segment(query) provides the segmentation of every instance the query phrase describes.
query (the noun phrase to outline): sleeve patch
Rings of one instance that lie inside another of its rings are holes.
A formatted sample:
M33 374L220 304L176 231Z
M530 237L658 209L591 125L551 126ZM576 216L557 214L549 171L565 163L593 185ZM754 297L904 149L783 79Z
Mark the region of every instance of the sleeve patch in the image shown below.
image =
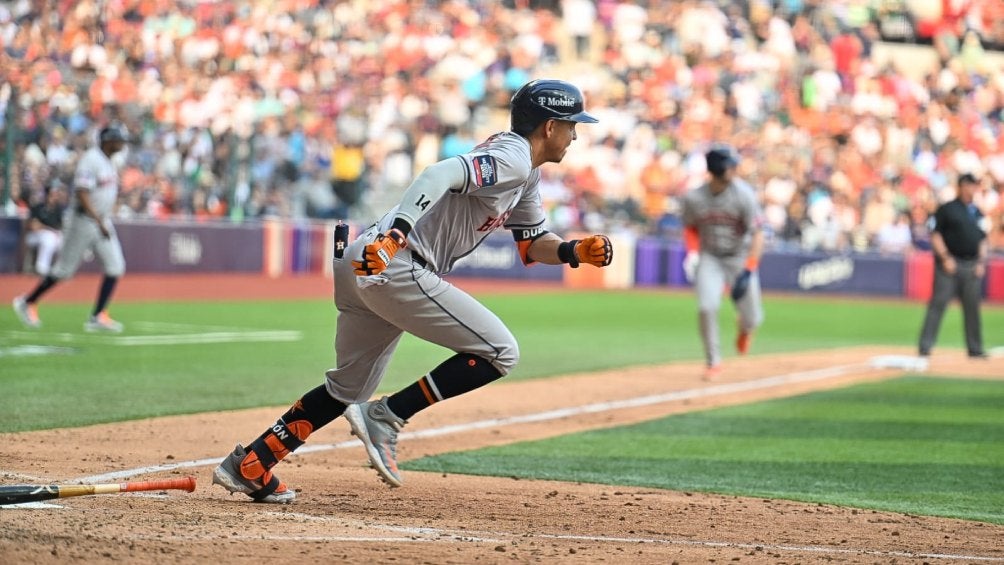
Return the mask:
M472 167L474 175L475 184L480 187L489 187L494 185L498 182L497 165L496 159L489 155L478 155L472 157Z

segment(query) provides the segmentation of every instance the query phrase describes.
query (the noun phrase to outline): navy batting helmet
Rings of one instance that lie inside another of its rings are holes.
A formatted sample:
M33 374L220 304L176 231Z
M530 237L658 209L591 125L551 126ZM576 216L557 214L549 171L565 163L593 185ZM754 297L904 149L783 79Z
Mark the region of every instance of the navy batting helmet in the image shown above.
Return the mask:
M584 97L579 88L565 81L552 79L542 79L529 82L520 88L511 98L511 130L526 137L541 123L548 119L553 119L585 123L598 123L597 119L584 111Z
M100 143L113 142L120 141L125 143L128 139L128 135L124 126L114 123L101 129L99 133L99 139Z
M706 152L706 163L707 169L713 176L721 176L730 168L737 166L739 164L740 158L735 149L728 145L720 144L716 144Z

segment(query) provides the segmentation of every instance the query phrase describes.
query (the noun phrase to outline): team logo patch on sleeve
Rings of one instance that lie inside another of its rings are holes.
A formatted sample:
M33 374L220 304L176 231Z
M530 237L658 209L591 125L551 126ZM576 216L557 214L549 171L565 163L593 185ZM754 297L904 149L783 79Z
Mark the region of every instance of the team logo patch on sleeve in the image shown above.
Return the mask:
M474 178L476 185L480 187L489 187L495 185L498 180L496 159L489 155L479 155L472 158Z

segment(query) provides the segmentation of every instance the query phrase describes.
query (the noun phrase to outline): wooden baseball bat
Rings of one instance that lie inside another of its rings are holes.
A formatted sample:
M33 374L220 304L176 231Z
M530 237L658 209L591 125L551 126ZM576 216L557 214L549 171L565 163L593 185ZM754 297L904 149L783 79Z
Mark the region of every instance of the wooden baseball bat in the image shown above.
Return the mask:
M14 504L77 496L126 492L169 490L175 489L193 492L197 486L194 476L174 479L139 481L105 484L83 485L22 485L0 486L0 505Z

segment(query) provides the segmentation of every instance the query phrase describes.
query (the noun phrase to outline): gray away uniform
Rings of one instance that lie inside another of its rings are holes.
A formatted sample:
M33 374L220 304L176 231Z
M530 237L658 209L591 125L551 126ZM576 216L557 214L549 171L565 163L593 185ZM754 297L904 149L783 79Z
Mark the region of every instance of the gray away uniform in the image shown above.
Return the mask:
M354 274L351 261L361 256L364 247L392 226L398 207L393 208L347 247L343 259L335 259L334 271L338 317L335 342L337 367L327 371L327 389L334 398L346 403L365 401L375 393L403 331L458 353L468 353L486 359L505 376L520 359L516 339L502 321L481 303L440 277L450 271L457 260L471 253L494 229L541 231L546 218L538 190L540 171L531 168L530 143L520 135L505 131L491 137L469 153L457 157L463 164L466 179L461 188L447 192L422 215L408 236L408 247L399 251L373 285Z
M682 202L684 225L697 227L700 243L700 256L694 283L697 293L701 335L708 366L717 366L721 360L717 315L721 304L724 285L732 283L745 267L752 235L762 228L763 216L753 188L736 178L722 193L713 196L708 183L686 193ZM739 316L739 327L749 333L761 324L764 318L758 273L754 272L750 281L749 290L736 306Z
M78 268L86 251L92 249L101 261L106 275L110 277L121 277L125 270L125 259L115 229L111 221L119 189L118 171L110 159L97 146L86 150L77 166L73 183L74 189L64 220L63 248L51 272L52 277L63 280L72 277ZM109 238L103 237L96 221L79 210L78 191L88 191L91 206L109 232Z

